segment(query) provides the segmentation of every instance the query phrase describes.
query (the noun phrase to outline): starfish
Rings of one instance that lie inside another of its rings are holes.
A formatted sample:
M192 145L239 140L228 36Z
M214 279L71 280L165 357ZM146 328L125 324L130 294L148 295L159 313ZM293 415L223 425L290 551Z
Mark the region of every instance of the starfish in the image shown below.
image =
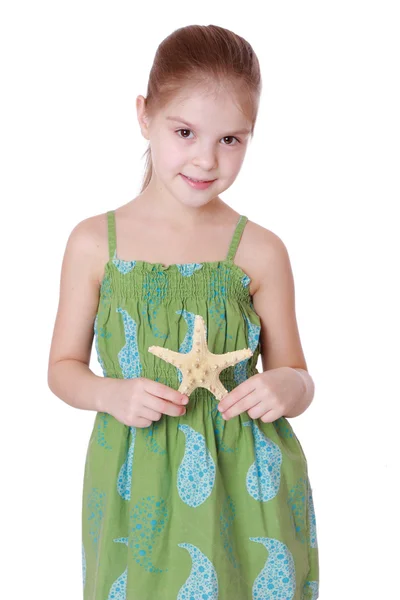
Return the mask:
M207 343L207 338L205 322L201 315L195 315L193 342L191 350L187 353L181 353L159 346L149 346L148 351L180 369L183 378L178 391L189 396L198 387L202 387L208 389L220 401L228 392L221 382L219 376L222 370L252 356L253 353L250 348L230 352L223 354L214 354L210 352Z

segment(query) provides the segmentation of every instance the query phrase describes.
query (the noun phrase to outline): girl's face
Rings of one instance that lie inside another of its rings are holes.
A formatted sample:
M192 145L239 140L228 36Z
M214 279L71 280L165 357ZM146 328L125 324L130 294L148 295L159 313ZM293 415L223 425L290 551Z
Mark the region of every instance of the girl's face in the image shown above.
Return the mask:
M230 187L236 178L242 166L250 136L251 124L236 104L232 93L222 88L216 92L202 87L182 93L163 109L152 119L147 119L148 127L142 127L142 133L150 142L153 167L153 174L148 188L149 192L167 193L185 205L195 207L204 205ZM213 180L210 185L202 187L193 187L184 176L199 180Z

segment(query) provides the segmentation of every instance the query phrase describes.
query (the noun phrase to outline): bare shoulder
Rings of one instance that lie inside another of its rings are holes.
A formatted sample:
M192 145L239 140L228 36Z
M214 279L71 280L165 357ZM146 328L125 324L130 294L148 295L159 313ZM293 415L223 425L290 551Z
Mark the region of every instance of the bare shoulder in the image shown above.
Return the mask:
M294 368L301 368L307 370L307 366L300 338L296 315L294 279L288 250L280 237L271 231L253 223L249 223L247 248L252 254L251 266L255 285L253 300L254 309L260 319L261 329L260 335L263 370L267 370L287 366Z
M240 245L237 255L244 269L251 279L251 287L250 292L253 297L262 285L271 280L272 270L279 271L281 269L287 269L289 260L288 253L285 245L279 236L270 230L252 221L248 220L243 236L243 244Z
M84 219L76 224L70 234L67 243L65 257L78 260L85 262L88 269L87 273L91 279L99 285L104 277L104 271L105 265L109 259L108 240L108 226L106 213L102 213Z
M59 300L50 351L49 365L65 358L74 358L89 364L91 346L93 338L93 326L99 300L100 280L104 271L104 264L108 258L107 226L106 215L98 215L80 221L70 232L66 245L61 267L59 294Z

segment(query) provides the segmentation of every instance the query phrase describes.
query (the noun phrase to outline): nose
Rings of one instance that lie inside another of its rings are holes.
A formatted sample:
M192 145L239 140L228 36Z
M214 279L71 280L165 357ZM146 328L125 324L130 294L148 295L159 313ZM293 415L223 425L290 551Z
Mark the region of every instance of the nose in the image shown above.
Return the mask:
M195 156L193 159L193 164L199 167L199 169L205 172L215 170L217 163L216 152L214 146L209 144L208 145L204 144L202 145L198 144L200 145L196 145Z

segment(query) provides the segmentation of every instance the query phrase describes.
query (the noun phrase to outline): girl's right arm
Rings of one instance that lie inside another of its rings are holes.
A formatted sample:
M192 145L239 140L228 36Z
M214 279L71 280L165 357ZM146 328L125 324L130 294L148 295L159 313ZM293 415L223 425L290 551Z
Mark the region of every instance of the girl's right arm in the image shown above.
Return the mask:
M107 225L106 214L82 220L72 231L67 242L61 270L59 302L50 349L48 368L48 386L55 395L74 408L110 413L123 423L140 427L150 426L151 422L160 418L163 413L172 416L184 415L183 401L185 397L176 390L147 378L121 379L98 376L90 370L89 365L94 333L94 321L99 302L100 284L103 266L108 259L107 235L106 230Z

